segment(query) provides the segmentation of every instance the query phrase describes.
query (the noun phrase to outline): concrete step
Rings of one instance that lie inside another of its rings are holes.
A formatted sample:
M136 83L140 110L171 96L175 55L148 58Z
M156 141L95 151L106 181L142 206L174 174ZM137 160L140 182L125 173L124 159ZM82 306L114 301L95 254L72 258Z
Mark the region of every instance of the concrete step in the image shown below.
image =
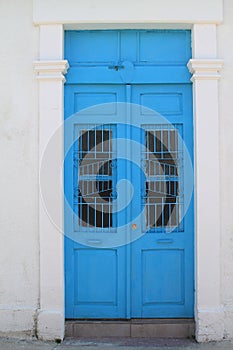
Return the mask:
M190 338L194 337L195 328L194 319L132 319L130 320L67 320L65 327L65 336L74 338L85 337L101 338L108 337L125 337L144 338L142 337L151 338Z

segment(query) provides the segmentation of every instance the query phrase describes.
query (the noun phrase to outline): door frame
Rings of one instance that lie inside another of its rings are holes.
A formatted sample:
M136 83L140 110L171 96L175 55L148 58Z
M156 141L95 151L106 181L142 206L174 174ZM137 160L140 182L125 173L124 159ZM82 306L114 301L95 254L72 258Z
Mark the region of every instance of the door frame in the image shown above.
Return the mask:
M223 323L224 311L221 301L220 278L220 217L219 202L220 196L219 173L219 140L218 123L219 113L218 82L223 62L217 58L217 51L216 24L198 24L192 23L187 25L181 24L173 25L173 29L192 29L192 57L187 66L193 75L194 137L195 221L194 237L195 255L195 306L196 340L201 341L222 339L224 335ZM37 97L38 101L39 127L39 148L40 180L39 217L40 261L39 307L37 311L37 330L39 338L46 339L63 339L65 330L64 305L64 259L63 214L63 117L63 103L64 95L63 86L65 79L64 75L68 68L68 62L63 59L63 45L64 29L83 29L82 21L73 28L64 26L59 19L56 23L48 24L40 23L39 60L33 63L38 83ZM142 25L139 20L137 24L129 23L114 23L114 29L142 29ZM143 25L143 29L158 29L158 25L149 22ZM98 21L84 25L86 29L96 29L99 25ZM48 142L54 140L54 147L48 153ZM101 29L112 29L112 24L103 24ZM163 25L164 29L171 29L171 25ZM54 138L54 131L58 130ZM211 241L211 249L208 248Z

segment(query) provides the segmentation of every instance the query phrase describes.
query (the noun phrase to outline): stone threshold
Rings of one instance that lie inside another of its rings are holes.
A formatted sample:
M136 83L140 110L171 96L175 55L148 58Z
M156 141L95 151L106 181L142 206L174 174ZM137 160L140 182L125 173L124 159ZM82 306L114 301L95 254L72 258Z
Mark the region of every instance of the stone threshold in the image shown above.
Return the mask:
M123 320L117 319L119 320L66 320L65 327L65 336L75 338L84 337L91 338L118 337L147 338L193 338L195 333L195 324L193 319L139 319Z

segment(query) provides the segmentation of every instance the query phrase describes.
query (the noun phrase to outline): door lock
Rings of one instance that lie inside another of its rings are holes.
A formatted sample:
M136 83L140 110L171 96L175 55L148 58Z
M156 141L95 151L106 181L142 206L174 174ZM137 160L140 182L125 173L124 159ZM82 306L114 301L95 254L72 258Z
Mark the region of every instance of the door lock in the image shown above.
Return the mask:
M122 65L112 65L107 67L110 69L115 69L113 70L118 71L120 69L124 69L124 66Z

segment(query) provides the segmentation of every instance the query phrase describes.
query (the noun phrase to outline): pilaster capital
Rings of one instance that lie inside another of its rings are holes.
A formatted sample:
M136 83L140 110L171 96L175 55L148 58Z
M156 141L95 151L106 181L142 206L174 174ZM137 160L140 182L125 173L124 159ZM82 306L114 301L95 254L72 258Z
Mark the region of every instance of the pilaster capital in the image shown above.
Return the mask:
M37 75L37 79L42 80L60 80L65 83L65 79L64 74L66 74L69 67L68 61L66 60L42 60L40 61L35 61L34 64L34 69Z
M223 66L223 60L219 59L190 59L187 65L188 68L191 74L193 74L191 81L200 80L217 80L221 78L220 72Z

